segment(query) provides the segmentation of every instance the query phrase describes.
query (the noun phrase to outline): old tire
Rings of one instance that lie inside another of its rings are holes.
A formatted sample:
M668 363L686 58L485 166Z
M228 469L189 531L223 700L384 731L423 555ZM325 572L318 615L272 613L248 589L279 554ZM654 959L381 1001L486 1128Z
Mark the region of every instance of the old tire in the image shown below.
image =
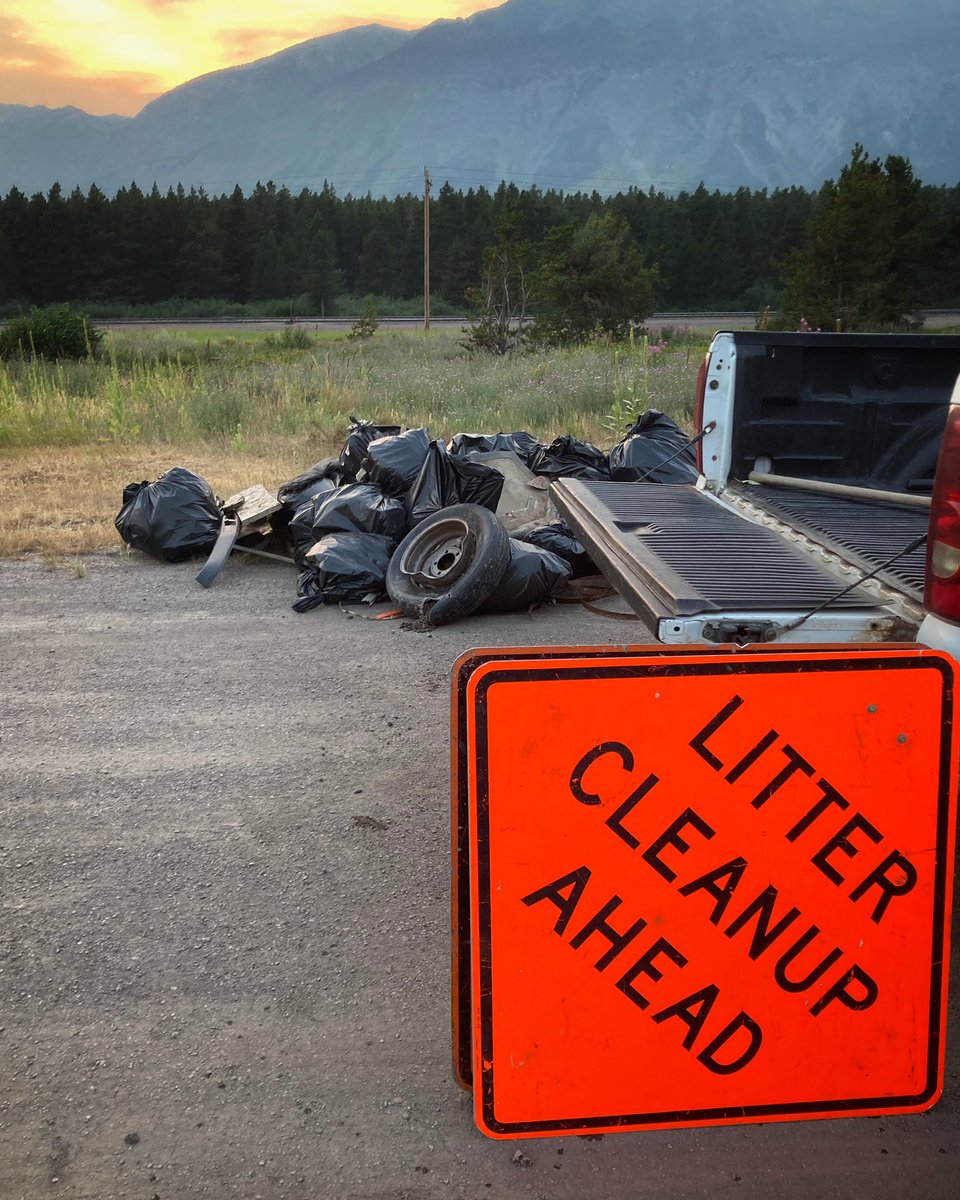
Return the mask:
M506 530L495 514L478 505L461 504L442 509L424 520L404 538L391 559L386 576L386 586L391 599L408 615L431 625L442 625L471 614L486 600L503 577L510 560L510 544Z

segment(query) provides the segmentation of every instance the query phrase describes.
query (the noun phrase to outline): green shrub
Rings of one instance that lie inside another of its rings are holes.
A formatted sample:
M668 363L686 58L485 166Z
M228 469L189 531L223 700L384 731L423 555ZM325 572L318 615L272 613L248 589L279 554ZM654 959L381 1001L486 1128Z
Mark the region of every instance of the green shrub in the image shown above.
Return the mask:
M92 325L86 315L65 305L42 308L32 308L28 314L12 319L0 332L0 358L22 357L26 358L35 357L47 359L84 359L91 355L102 341L103 333Z
M315 340L308 331L299 326L288 325L275 334L267 334L264 340L264 345L284 351L299 351L308 350L315 344Z
M366 341L374 335L379 327L379 322L376 309L373 302L369 301L365 304L362 314L353 324L347 338L351 340Z

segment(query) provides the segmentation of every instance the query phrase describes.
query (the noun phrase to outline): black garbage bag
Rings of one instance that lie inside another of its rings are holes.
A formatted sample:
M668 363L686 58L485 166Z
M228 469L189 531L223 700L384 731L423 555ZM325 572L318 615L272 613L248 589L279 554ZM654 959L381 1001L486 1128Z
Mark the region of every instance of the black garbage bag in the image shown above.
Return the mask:
M346 484L320 494L299 509L291 522L291 533L294 545L294 557L299 562L314 543L330 533L361 533L385 536L395 545L404 537L407 524L406 512L402 501L384 495L376 483Z
M502 432L495 434L468 434L460 433L454 436L450 445L450 454L457 457L476 452L511 451L517 454L526 465L535 454L543 448L541 442L525 430L511 433Z
M522 611L547 602L561 593L573 574L570 565L557 555L532 544L510 538L510 561L500 582L478 610L485 613Z
M555 554L570 565L574 578L599 573L591 558L569 527L562 521L555 522L531 522L512 531L510 537L531 544Z
M304 556L313 544L318 540L313 531L314 505L314 499L309 499L296 511L289 523L289 537L292 544L294 560L301 565Z
M451 458L442 439L430 443L422 468L406 499L408 527L412 528L440 509L459 503L478 504L495 512L504 484L503 474L493 468L461 458Z
M550 478L571 477L589 480L610 479L610 473L607 455L593 444L580 441L567 434L556 439L548 446L543 448L532 457L528 465L535 474Z
M694 449L689 445L689 437L676 422L657 410L651 409L643 413L627 431L619 443L610 451L609 462L612 479L620 481L636 481L642 478L649 482L668 483L682 483L695 482L698 476Z
M430 443L429 431L423 427L392 436L381 437L369 443L360 477L361 481L377 483L386 495L403 499L416 481L427 455Z
M281 485L277 491L277 500L293 512L309 499L314 498L318 493L332 490L342 482L344 470L337 458L327 458L315 464L299 475Z
M380 487L370 482L344 485L317 498L314 503L314 531L319 539L328 533L353 532L383 535L398 543L406 533L406 514L402 501L384 495Z
M480 462L475 462L467 458L455 457L450 460L456 477L460 502L476 504L495 512L499 504L505 481L503 474L495 468Z
M459 502L458 480L451 460L443 441L436 440L429 444L428 451L416 480L408 492L405 502L409 529L413 528L423 520L439 510Z
M303 506L312 503L319 496L331 492L340 484L343 471L338 459L328 458L316 464L300 475L279 486L276 497L283 507L271 519L271 528L286 544L296 540L292 532L292 524L296 515Z
M314 544L306 555L298 581L298 598L292 608L300 614L322 604L358 603L386 595L385 574L396 543L382 535L358 533L334 533L327 535Z
M208 554L213 547L220 531L222 518L221 508L209 484L202 478L186 468L176 466L154 482L132 483L124 487L122 507L114 521L123 542L165 562L179 562L198 554Z
M401 426L383 424L359 419L351 415L350 419L351 423L346 441L341 451L339 461L344 473L344 480L354 481L366 455L368 447L372 441L382 437L400 434Z

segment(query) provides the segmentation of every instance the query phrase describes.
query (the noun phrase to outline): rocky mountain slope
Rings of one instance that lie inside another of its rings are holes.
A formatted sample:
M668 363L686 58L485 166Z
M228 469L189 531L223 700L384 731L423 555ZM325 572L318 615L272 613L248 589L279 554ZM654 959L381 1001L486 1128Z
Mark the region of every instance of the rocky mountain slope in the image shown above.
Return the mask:
M960 177L960 75L954 63L960 38L960 4L946 0L808 0L800 7L773 0L577 0L510 0L465 20L437 22L413 34L372 24L301 44L261 61L196 79L153 101L134 118L92 117L77 110L0 105L0 190L98 185L109 193L125 183L200 186L215 193L270 180L293 188L319 188L326 179L342 193L395 194L420 189L424 165L459 189L513 179L517 184L611 192L635 186L675 191L705 182L709 188L816 186L839 170L858 140L874 155L904 154L927 183L956 183Z

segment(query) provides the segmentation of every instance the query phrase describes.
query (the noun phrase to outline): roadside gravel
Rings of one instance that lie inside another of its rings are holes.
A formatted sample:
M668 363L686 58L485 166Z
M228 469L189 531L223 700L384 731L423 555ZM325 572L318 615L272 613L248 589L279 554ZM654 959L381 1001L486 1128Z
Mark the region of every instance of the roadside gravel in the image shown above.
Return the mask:
M946 1098L927 1116L499 1143L482 1138L450 1070L448 935L449 819L449 669L457 654L474 645L569 644L643 640L642 627L570 608L470 620L425 634L400 621L349 620L337 609L292 614L293 575L271 564L230 564L208 593L192 582L197 567L102 555L85 559L86 577L29 562L0 564L0 875L4 916L0 936L0 1197L172 1200L318 1198L377 1200L528 1197L803 1197L955 1196L960 1142L956 1050L951 1043Z

